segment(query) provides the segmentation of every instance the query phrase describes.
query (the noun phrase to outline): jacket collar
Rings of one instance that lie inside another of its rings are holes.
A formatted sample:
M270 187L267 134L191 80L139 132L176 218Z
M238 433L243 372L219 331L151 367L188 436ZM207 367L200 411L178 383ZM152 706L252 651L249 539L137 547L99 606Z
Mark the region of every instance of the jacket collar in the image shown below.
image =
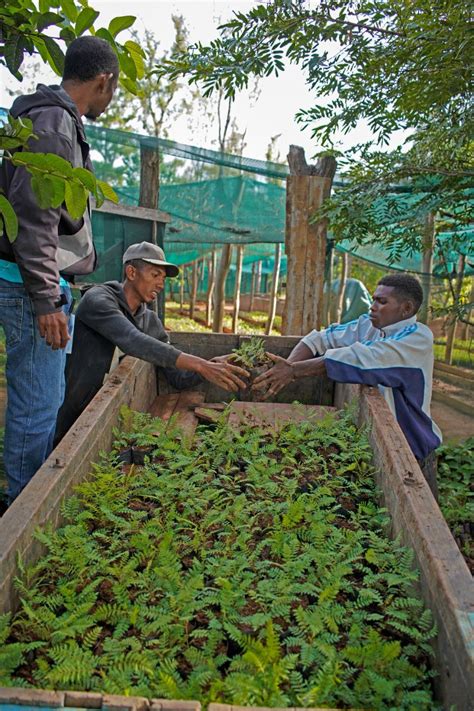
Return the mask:
M405 328L415 324L418 321L415 314L414 316L384 327L380 330L384 338L392 336Z

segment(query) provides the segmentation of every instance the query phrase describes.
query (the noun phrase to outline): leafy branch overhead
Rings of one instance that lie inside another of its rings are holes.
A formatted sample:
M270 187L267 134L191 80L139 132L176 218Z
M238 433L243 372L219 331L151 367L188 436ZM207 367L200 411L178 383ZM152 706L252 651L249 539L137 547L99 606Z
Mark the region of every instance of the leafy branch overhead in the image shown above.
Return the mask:
M468 3L421 0L401 2L390 0L336 0L332 3L283 0L260 3L247 12L235 12L233 19L220 27L218 37L207 45L196 43L178 57L167 59L157 71L173 77L186 76L190 82L200 82L208 94L223 88L229 97L248 85L250 76L280 75L290 63L300 66L305 75L313 105L298 112L296 118L324 148L332 150L339 134L355 133L361 125L368 125L375 139L338 157L338 164L347 180L324 209L337 239L347 238L384 244L395 253L420 249L424 219L431 210L455 213L455 224L464 227L472 214L472 201L467 192L473 188L473 112L471 79L474 44ZM400 211L401 201L384 200L398 183L423 194L414 209ZM402 149L387 152L385 147L399 129L410 133ZM377 219L382 204L385 210L383 222Z
M0 136L0 144L5 150L4 159L19 167L23 167L31 174L31 183L40 207L45 208L51 207L56 208L65 203L67 210L73 219L79 219L85 212L89 195L93 195L99 207L106 200L118 202L117 195L107 183L96 179L93 173L81 167L73 168L71 164L60 156L49 153L37 153L24 150L14 152L16 148L27 148L29 141L36 138L33 132L32 122L28 119L15 119L9 114L7 125L3 127ZM10 241L14 241L18 232L18 220L11 205L4 195L0 195L0 215L3 220L4 229ZM0 234L3 233L0 220Z
M117 39L117 35L132 26L135 20L135 16L125 16L112 19L107 28L93 28L100 13L88 6L86 0L80 0L78 4L72 0L39 0L38 4L30 0L7 0L0 7L0 61L17 79L22 80L21 68L25 55L38 53L43 61L51 67L56 74L61 75L64 67L64 53L59 43L67 44L87 31L108 41L117 54L121 71L120 81L129 92L137 94L137 82L145 73L143 49L134 41L128 40L121 44ZM13 154L9 152L19 148L28 148L28 142L35 139L30 120L16 120L9 116L8 124L0 128L0 149L5 152L4 157L15 165L25 167L32 176L32 186L41 208L57 207L64 202L69 213L76 219L82 216L86 208L88 196L92 194L99 205L106 199L118 202L116 194L106 183L96 180L93 174L83 168L74 168L66 161L52 154L33 153L26 150ZM11 241L15 240L18 230L18 222L13 209L5 196L0 195L0 235L4 230Z
M137 93L136 81L144 76L143 49L136 43L128 39L123 45L117 39L118 34L132 26L136 18L132 16L125 16L112 19L107 28L95 29L94 24L100 13L89 6L85 0L39 0L39 2L19 0L7 0L0 7L0 61L17 79L22 80L21 67L26 55L39 54L42 60L51 67L56 74L61 75L64 67L64 52L61 45L69 43L87 31L108 41L116 52L120 63L121 75L120 79L131 93Z

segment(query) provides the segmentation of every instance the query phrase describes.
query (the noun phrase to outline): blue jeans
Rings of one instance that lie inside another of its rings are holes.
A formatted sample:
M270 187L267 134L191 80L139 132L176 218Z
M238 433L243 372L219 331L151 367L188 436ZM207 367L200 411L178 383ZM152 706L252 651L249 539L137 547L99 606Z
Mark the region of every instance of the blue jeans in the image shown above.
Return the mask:
M58 410L64 398L65 380L64 376L66 357L65 349L53 350L40 335L30 299L23 285L0 279L0 323L6 336L6 364L7 402L4 447L4 462L8 486L7 493L10 503L17 497L49 455L52 449ZM72 301L70 287L63 287L62 291L69 301L62 309L69 315Z

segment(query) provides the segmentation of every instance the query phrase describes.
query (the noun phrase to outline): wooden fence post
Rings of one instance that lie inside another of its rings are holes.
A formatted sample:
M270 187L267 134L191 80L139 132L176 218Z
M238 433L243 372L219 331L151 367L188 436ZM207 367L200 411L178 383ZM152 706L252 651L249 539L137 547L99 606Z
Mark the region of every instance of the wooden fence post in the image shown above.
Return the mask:
M236 247L237 251L236 268L234 292L234 306L232 322L232 332L237 333L238 322L240 306L240 297L244 249L244 245L237 245Z
M225 309L225 284L231 261L232 251L232 244L224 244L222 250L219 266L217 271L215 288L214 301L213 328L213 332L223 332L223 324Z
M160 173L160 157L159 150L157 145L147 145L147 141L140 141L140 179L139 206L158 209L159 201ZM165 291L162 291L157 297L155 301L155 311L164 323L165 317ZM157 244L159 240L157 238L157 224L154 222L152 226L152 231L151 240L153 244ZM163 247L162 242L159 246Z
M422 268L421 284L423 289L423 302L420 308L418 316L419 320L424 323L428 322L430 314L430 307L432 283L433 259L435 240L435 216L434 212L429 212L425 217L423 237Z
M341 261L341 272L338 289L335 319L336 323L341 321L344 303L344 295L347 282L348 274L348 267L349 263L348 254L345 252L340 253Z
M291 146L288 158L290 173L287 180L286 221L285 250L287 257L287 279L284 326L284 335L303 335L313 329L321 327L323 314L323 296L326 243L327 221L323 220L310 224L310 218L317 209L321 207L325 199L329 196L336 168L336 162L333 156L321 157L315 166L307 165L302 147Z
M277 243L275 246L275 252L271 294L269 302L269 311L265 331L265 335L270 335L272 330L276 311L278 295L278 285L280 272L281 256L281 243Z
M254 302L255 291L256 275L256 263L254 262L252 263L251 282L251 287L249 303L249 312L253 312Z
M192 264L192 278L190 298L189 315L191 319L194 319L195 314L197 291L198 286L199 270L199 260L195 260Z
M215 284L216 273L217 257L217 250L213 248L212 253L212 257L208 261L208 282L206 296L206 326L210 328L212 321L212 302Z
M465 255L461 254L459 257L457 267L457 272L453 292L453 308L455 309L448 329L447 336L445 354L445 362L451 365L455 340L456 331L458 320L456 310L459 304L462 288L466 259Z

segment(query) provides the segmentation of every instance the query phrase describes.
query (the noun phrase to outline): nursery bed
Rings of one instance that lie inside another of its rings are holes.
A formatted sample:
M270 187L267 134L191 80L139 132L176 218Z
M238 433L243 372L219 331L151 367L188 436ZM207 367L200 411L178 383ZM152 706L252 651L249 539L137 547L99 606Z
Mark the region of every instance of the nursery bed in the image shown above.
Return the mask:
M439 697L447 708L454 703L459 711L474 705L472 646L473 589L470 574L414 458L384 401L374 389L338 385L333 398L333 385L323 378L311 383L301 381L298 389L280 393L279 400L289 402L297 399L309 404L340 407L352 399L357 399L357 419L360 424L371 424L370 437L379 485L392 520L392 532L413 548L421 575L421 594L437 620L439 632L435 645ZM12 581L17 572L17 556L20 552L26 565L38 558L42 547L31 536L36 525L59 522L60 502L88 473L92 461L112 443L112 430L117 424L121 406L125 404L139 410L147 410L165 419L180 411L180 418L191 433L198 420L199 408L209 409L208 403L219 403L225 395L220 389L203 387L201 392L170 394L160 380L156 383L153 367L126 357L40 471L0 522L0 603L3 610L14 609L17 600ZM173 334L175 346L208 357L229 351L237 345L238 337L194 334ZM286 338L266 338L267 349L285 356L298 339ZM263 408L252 403L253 411L264 409L274 419L279 408ZM235 413L246 409L247 405L235 404Z

